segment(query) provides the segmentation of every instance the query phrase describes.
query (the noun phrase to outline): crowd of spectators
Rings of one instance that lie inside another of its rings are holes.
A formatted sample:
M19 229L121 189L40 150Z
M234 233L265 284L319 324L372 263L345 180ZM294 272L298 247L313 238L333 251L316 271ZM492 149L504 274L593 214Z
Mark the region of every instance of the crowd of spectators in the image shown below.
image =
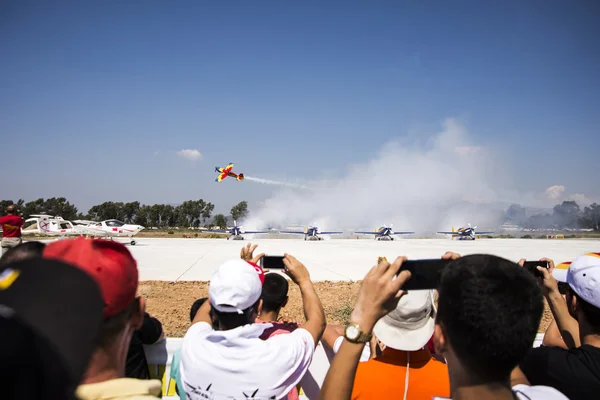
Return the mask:
M304 264L292 255L285 254L283 271L264 271L258 264L264 254L254 255L256 244L243 247L238 258L223 261L210 279L208 296L191 303L189 328L173 358L171 376L176 380L177 394L184 399L299 399L299 385L311 364L316 346L323 345L334 354L318 398L328 399L595 399L600 390L600 253L584 254L572 261L568 269L556 269L552 260L548 260L549 269L538 267L540 278L523 268L524 259L516 263L497 256L481 254L464 256L449 252L440 257L450 259L437 290L403 290L403 285L411 279L410 272L399 270L406 257L398 257L393 263L381 258L364 277L347 326L328 325L323 307ZM8 247L0 260L0 334L3 339L2 362L3 398L91 399L160 399L162 382L150 378L143 345L159 342L165 337L160 321L146 312L146 300L138 294L138 264L124 245L110 240L78 238L44 243L28 242ZM280 312L288 303L289 284L299 287L305 316L304 321L281 321ZM544 310L544 296L555 318L541 347L532 347ZM565 283L567 290L559 290L558 280Z

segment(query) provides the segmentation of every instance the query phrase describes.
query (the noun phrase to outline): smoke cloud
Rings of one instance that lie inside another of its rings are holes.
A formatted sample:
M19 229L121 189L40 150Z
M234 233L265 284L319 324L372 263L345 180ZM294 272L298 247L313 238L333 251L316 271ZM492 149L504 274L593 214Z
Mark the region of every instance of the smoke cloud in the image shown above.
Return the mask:
M504 160L497 160L491 151L474 143L464 126L452 118L442 123L442 131L426 139L425 144L413 139L397 139L386 144L375 158L349 167L345 176L338 180L309 182L308 189L298 190L284 189L265 201L260 208L253 211L246 222L247 226L284 226L292 224L306 225L317 223L320 229L372 229L378 226L393 224L395 230L409 230L421 234L430 234L436 231L464 226L469 222L480 230L497 227L502 221L505 210L511 202L534 200L536 195L525 195L514 190Z

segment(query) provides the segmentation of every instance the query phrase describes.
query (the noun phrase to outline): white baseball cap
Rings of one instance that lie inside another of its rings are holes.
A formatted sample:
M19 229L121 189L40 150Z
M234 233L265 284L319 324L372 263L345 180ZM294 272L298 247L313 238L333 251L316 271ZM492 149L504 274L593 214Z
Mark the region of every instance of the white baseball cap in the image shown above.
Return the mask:
M262 292L262 283L258 273L254 266L241 259L234 259L226 262L219 266L211 278L208 293L211 304L215 309L221 312L236 312L240 314L258 301Z
M373 331L377 338L388 347L398 350L411 351L415 351L424 347L430 339L433 334L435 322L434 290L415 290L408 293L401 298L395 310L392 311L379 320L376 324Z
M566 282L574 292L586 302L600 309L600 253L588 253L578 257L569 264L567 269L555 268L553 271L554 278L561 282Z

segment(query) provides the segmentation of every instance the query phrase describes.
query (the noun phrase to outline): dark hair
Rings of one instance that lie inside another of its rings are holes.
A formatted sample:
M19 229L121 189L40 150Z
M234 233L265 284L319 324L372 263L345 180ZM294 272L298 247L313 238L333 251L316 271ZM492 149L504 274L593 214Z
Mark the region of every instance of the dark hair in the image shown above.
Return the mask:
M242 314L238 314L237 312L222 312L217 310L213 307L211 307L210 312L213 328L215 330L227 330L234 329L241 326L254 323L251 317L253 313L257 310L260 298L256 303L244 310Z
M569 288L572 295L577 297L577 302L587 322L592 328L596 334L600 333L600 309L589 303L582 298L578 295L570 288Z
M100 328L98 336L97 345L98 348L106 348L114 343L116 336L121 333L135 312L140 310L139 306L140 304L139 298L135 298L128 306L118 313L104 320Z
M12 263L28 259L34 258L38 258L43 256L43 252L46 245L45 243L38 241L28 241L11 248L0 258L0 266L5 266Z
M265 274L261 297L263 301L263 310L269 312L280 310L287 297L289 286L287 279L280 275L275 273Z
M483 382L497 382L509 379L511 372L532 347L542 315L544 306L542 293L533 275L515 263L496 256L476 254L462 257L450 263L444 271L441 280L436 321L442 328L452 348L463 366L474 379Z
M205 297L204 298L200 298L195 301L192 305L190 311L190 321L193 321L198 311L204 303L209 298Z

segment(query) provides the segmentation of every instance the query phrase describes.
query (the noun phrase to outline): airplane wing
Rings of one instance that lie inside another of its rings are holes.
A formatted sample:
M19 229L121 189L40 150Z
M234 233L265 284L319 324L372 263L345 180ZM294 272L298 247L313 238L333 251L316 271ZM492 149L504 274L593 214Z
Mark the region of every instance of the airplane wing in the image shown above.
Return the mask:
M217 177L215 181L218 182L220 182L228 176L226 172L225 172L221 174Z
M265 233L269 233L269 231L245 231L241 232L244 234L248 234Z
M412 234L413 234L416 232L402 231L399 232L396 231L392 233L395 235Z
M234 165L233 163L229 163L225 168L223 172L227 172L231 171Z
M445 232L441 231L439 232L435 232L438 234L448 234L457 235L461 232L454 231L456 232Z
M331 231L327 232L318 232L318 233L323 235L324 234L342 234L345 232L338 232Z
M298 234L305 234L308 232L302 231L280 231L280 233Z

